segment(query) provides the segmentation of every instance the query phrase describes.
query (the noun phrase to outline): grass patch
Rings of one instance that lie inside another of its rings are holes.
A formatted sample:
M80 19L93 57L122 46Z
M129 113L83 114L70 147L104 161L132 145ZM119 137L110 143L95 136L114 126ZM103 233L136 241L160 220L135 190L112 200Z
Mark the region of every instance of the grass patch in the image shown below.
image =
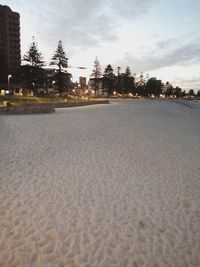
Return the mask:
M3 102L6 101L10 102L12 104L16 105L33 104L38 103L36 104L43 103L61 103L75 101L81 102L84 101L88 101L88 99L68 98L66 101L66 98L65 97L53 96L55 97L49 96L19 96L7 95L5 96L0 96L0 105L3 106Z

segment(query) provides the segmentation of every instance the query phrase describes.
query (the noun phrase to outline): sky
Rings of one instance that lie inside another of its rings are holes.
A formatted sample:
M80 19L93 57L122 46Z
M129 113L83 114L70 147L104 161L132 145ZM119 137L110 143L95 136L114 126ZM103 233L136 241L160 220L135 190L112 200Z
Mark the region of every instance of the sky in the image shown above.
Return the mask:
M48 65L57 47L58 41L62 40L64 49L69 59L69 66L72 66L67 70L72 73L74 82L77 81L79 76L85 76L89 78L93 67L95 58L98 57L103 72L105 68L110 63L116 72L119 65L122 73L128 65L133 73L139 75L142 71L145 75L148 73L150 77L156 77L164 82L168 81L174 85L186 90L193 89L197 91L200 87L200 18L199 14L200 10L200 0L88 0L39 0L28 1L24 0L1 0L0 4L9 6L12 10L20 13L21 33L21 51L23 56L28 49L32 41L32 36L34 36L39 50L43 55L47 65ZM80 65L88 68L85 70L75 69Z

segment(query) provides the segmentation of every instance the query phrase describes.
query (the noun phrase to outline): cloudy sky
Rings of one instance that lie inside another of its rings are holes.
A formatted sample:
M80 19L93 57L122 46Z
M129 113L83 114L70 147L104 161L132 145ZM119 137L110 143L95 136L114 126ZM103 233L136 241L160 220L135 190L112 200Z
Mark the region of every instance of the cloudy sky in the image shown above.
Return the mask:
M78 70L74 68L70 69L75 82L80 75L89 77L90 75L95 57L98 56L103 71L106 65L111 64L115 70L121 65L123 71L126 66L130 66L132 72L138 74L141 72L147 73L152 77L156 77L163 80L164 82L168 81L185 89L200 89L200 14L200 0L61 0L57 1L53 0L36 0L32 1L20 0L1 0L1 4L10 6L12 10L20 13L21 19L21 37L22 55L26 52L34 35L38 44L38 48L42 52L47 63L50 61L53 53L57 46L58 40L62 40L65 51L69 59L69 65L74 67L79 66L86 66L88 70Z

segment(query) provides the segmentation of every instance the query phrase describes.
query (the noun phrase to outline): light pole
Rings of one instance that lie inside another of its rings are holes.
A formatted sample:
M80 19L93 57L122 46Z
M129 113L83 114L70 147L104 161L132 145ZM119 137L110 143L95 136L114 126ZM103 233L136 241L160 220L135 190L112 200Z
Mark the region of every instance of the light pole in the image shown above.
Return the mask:
M121 68L119 67L117 67L118 72L117 70L118 77L117 82L118 80L117 91L119 92L117 92L119 95L120 88L119 90L120 84L120 72ZM117 93L116 96L117 98Z
M78 97L78 101L80 98L80 84L78 84L77 91Z
M52 102L54 102L54 88L55 80L53 80L52 83Z
M32 82L32 88L34 92L35 83L33 82Z
M10 73L8 76L8 89L7 87L9 93L10 82L10 78L12 78L12 75Z

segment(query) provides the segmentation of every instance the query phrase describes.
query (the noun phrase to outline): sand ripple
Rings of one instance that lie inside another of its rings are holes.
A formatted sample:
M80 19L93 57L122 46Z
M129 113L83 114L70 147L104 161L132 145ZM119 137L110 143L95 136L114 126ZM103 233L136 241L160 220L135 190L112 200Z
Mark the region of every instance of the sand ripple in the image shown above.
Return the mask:
M23 116L12 116L0 117L1 155L0 164L1 170L0 181L0 267L61 267L66 266L101 267L175 267L187 267L200 266L200 183L199 179L200 167L200 122L198 109L189 109L187 106L169 102L143 101L115 101L110 105L84 107L58 111L54 114Z

